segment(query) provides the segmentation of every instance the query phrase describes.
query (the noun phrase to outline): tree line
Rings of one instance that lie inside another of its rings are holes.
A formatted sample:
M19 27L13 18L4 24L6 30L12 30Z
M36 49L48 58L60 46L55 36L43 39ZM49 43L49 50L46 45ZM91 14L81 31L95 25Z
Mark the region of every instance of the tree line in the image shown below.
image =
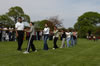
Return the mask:
M14 26L17 21L18 17L22 17L23 19L23 21L30 22L30 16L24 13L23 9L21 7L17 6L13 7L11 7L8 12L2 15L0 15L0 25L8 27L10 27Z
M91 34L100 35L100 13L96 12L87 12L82 15L78 17L77 21L73 27L71 27L67 28L67 29L63 27L62 20L63 19L59 19L59 16L54 16L47 19L46 19L39 21L33 21L35 24L37 30L42 30L44 27L44 25L46 22L52 31L54 26L60 27L60 29L65 30L70 30L71 31L76 30L78 32L78 36L81 37L86 37L87 34ZM23 18L23 22L28 22L29 23L31 21L30 16L25 13L24 12L24 11L21 7L17 6L13 7L11 7L8 11L8 12L2 15L0 15L0 26L13 27L14 27L14 26L17 21L18 17L22 17Z
M75 25L74 24L74 29L78 31L79 38L80 37L86 37L87 33L89 35L94 34L92 35L100 36L100 13L96 12L87 12L83 14L84 15L79 16Z
M24 13L24 11L21 7L17 6L13 7L11 7L8 12L2 15L0 15L0 26L10 27L14 27L14 26L17 21L18 17L22 17L23 21L24 22L28 22L29 24L30 20L32 22L30 19L30 16ZM36 25L36 29L43 29L44 28L44 24L47 23L50 28L53 29L53 28L56 24L57 27L61 27L62 25L62 20L60 20L58 16L52 16L54 17L49 17L51 18L43 20L39 21L33 21ZM26 25L26 27L27 27L27 26Z

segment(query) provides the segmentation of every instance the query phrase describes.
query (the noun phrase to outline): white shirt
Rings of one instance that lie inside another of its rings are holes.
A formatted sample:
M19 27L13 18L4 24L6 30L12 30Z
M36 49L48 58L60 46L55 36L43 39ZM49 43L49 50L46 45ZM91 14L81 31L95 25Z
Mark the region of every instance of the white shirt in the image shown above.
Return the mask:
M45 33L43 34L49 34L50 29L47 27L48 28L44 28L43 32Z
M15 28L18 30L24 30L24 23L17 22L15 25Z
M7 30L7 28L3 28L3 30Z
M54 30L54 32L53 32L55 37L59 37L59 33L58 30Z
M71 37L71 33L70 32L66 32L67 38L70 38Z

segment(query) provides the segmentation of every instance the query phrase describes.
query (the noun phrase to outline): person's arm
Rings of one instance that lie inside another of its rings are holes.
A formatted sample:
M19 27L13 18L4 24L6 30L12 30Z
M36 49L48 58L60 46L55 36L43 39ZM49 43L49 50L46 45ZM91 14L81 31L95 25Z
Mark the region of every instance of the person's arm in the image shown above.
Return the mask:
M47 33L47 29L45 27L43 31L45 33Z
M32 28L34 27L32 27L28 30L25 31L27 32L32 32Z
M43 32L45 33L49 32L50 29L48 28L44 28Z
M18 31L17 33L18 24L16 22L15 27L16 37L18 37Z
M18 34L16 26L14 31L16 32L16 37L18 37Z
M55 35L59 32L58 31L59 30L54 31L54 35Z

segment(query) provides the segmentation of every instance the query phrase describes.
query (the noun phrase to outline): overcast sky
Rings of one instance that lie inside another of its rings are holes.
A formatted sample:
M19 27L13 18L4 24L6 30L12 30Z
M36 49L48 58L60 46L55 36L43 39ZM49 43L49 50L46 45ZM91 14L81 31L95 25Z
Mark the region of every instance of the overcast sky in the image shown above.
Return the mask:
M85 12L91 11L100 12L100 0L0 0L0 15L4 14L4 13L9 11L7 10L11 7L15 6L19 6L23 8L24 12L30 16L31 17L31 21L34 21L46 19L53 16L57 16L58 15L60 19L63 19L63 23L64 27L68 28L69 27L73 27L73 26L77 21L78 16L79 16L83 14Z

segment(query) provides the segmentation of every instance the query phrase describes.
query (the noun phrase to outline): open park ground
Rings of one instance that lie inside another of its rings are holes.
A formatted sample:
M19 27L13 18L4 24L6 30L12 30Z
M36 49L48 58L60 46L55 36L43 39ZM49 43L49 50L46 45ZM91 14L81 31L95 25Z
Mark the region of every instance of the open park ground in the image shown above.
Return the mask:
M25 50L27 45L27 41L24 41L23 46L22 45L23 50L20 52L19 53L16 49L17 47L17 42L0 42L0 66L100 66L100 40L99 40L95 42L90 40L82 39L78 39L78 42L76 46L74 47L66 48L59 48L55 50L52 49L53 45L53 42L52 41L48 41L49 49L48 51L44 51L43 48L43 41L34 41L34 43L38 51L39 52L31 52L28 54L23 54L23 53ZM56 42L58 43L59 47L60 47L61 43L61 41Z

